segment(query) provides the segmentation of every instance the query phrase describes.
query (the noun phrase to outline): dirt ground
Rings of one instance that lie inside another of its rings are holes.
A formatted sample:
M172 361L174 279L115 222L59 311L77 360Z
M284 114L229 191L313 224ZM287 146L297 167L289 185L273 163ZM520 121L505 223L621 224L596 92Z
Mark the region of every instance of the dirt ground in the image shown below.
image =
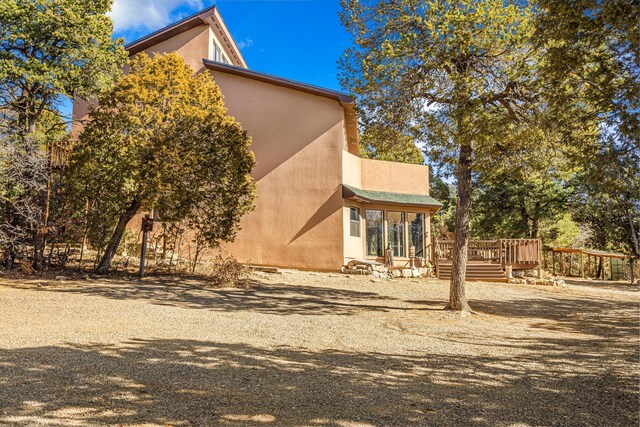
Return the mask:
M144 426L441 426L638 426L640 402L640 294L637 287L621 283L570 282L567 288L483 283L468 284L469 303L480 314L461 318L443 310L449 284L432 279L373 280L367 277L285 271L281 274L255 273L247 289L213 289L196 279L155 277L66 280L19 280L0 277L0 425L95 426L101 425Z

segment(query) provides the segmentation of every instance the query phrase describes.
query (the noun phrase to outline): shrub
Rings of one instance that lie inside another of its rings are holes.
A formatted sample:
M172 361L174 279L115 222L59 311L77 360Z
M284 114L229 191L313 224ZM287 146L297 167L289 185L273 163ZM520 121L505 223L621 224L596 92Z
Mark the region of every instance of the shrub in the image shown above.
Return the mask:
M249 268L236 260L236 258L231 255L225 256L218 254L213 263L210 278L214 285L224 287L241 287L246 285L247 281L246 277L249 272Z

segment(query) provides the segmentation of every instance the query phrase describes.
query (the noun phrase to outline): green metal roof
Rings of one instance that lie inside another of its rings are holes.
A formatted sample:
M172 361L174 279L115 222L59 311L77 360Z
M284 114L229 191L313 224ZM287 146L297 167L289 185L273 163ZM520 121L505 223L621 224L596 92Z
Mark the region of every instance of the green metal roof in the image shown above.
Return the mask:
M402 193L385 192L379 191L363 190L347 185L343 185L343 198L352 199L367 202L373 202L386 204L424 206L438 210L444 205L427 195L423 195Z

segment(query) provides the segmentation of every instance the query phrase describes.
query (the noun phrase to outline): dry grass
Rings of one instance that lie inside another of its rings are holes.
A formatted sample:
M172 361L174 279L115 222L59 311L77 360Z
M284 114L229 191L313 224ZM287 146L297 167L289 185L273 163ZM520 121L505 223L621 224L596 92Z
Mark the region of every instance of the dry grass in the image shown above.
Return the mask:
M213 288L195 278L128 278L56 280L0 279L0 425L127 425L250 425L371 426L385 425L514 426L565 425L638 426L639 393L639 294L636 287L622 284L570 283L568 288L472 283L468 289L472 307L483 315L461 318L443 311L448 284L434 280L372 281L369 277L293 272L278 275L257 272L246 289Z

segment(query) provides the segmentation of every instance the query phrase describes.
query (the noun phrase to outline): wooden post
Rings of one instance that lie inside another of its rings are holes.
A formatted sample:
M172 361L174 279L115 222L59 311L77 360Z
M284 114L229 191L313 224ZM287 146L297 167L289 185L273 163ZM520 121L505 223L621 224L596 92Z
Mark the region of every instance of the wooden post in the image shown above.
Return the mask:
M634 280L634 270L633 259L631 251L629 253L629 259L630 273L630 277L631 285L633 285L635 281Z
M556 276L555 257L555 250L552 250L552 259L553 275Z
M613 280L614 277L613 272L613 265L612 258L609 258L610 276L610 280Z
M603 272L603 260L601 256L599 257L598 258L596 275L596 279L599 280Z
M569 270L567 276L572 276L572 265L573 255L571 252L569 255Z
M139 276L144 278L145 270L145 264L147 248L147 243L148 233L153 230L153 219L150 218L149 214L146 214L142 220L142 224L143 238L142 243L140 263Z
M585 276L584 267L583 252L580 252L580 264L581 278L584 278Z
M536 245L537 243L538 257L538 279L542 279L543 262L542 257L543 254L541 241L542 240L538 239Z
M591 261L590 263L591 255L589 254L587 254L587 274L589 277L592 273L591 272Z
M560 275L564 275L564 257L562 252L559 253L560 259L559 267L560 271Z

